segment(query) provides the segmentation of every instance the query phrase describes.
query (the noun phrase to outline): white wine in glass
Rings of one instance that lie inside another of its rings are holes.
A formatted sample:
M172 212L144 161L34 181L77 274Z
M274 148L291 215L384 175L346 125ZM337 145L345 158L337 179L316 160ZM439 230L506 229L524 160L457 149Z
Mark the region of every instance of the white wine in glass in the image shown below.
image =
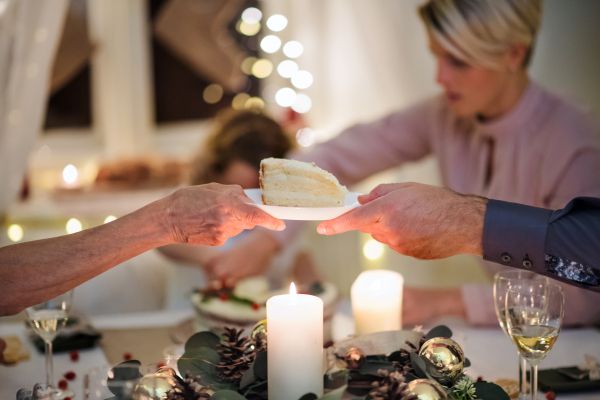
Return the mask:
M531 381L532 399L537 400L538 366L552 348L556 341L562 327L564 312L564 296L562 288L556 284L546 283L529 283L513 284L508 290L506 295L507 325L510 334L520 353L532 367Z
M62 391L56 388L54 384L52 353L52 342L56 337L58 333L65 325L68 319L68 311L72 303L73 291L70 291L53 299L26 309L26 314L32 325L36 333L44 340L45 346L46 372L46 384L52 388L53 399L63 399L67 397L73 397L74 393L69 390Z

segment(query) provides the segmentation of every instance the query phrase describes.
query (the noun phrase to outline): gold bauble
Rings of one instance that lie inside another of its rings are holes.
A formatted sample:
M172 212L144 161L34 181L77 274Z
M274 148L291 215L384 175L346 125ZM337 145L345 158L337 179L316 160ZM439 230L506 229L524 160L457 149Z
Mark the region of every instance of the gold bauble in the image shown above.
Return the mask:
M440 400L447 399L447 395L443 387L438 383L432 380L426 379L417 379L408 383L406 389L410 394L417 395L419 400Z
M425 342L422 346L419 352L419 356L424 359L426 366L426 372L437 381L445 385L450 384L460 377L464 367L465 357L460 345L450 338L436 337Z
M347 364L348 368L353 369L359 369L365 364L366 360L366 354L362 349L358 348L350 348L347 352L344 358Z
M146 375L140 379L132 394L132 398L135 400L166 399L167 397L167 393L171 390L176 382L175 377L167 373L155 373Z
M266 339L267 335L267 321L268 320L264 319L255 324L252 330L251 334L251 338L254 340L259 333L264 333Z

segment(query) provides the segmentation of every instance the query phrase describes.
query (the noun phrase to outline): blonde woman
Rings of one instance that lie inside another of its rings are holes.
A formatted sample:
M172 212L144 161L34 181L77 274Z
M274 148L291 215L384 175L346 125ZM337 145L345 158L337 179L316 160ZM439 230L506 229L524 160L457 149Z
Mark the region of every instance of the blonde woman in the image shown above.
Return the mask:
M332 140L317 146L311 152L291 157L312 162L337 176L342 184L350 185L380 171L433 154L437 157L444 185L458 192L477 194L485 197L553 209L563 208L570 199L579 196L600 196L600 151L596 141L598 130L587 115L560 97L543 89L529 78L527 68L534 54L534 44L540 24L542 0L430 0L420 7L419 14L427 29L430 49L437 61L437 81L443 90L442 94L372 123L353 126ZM475 324L496 324L490 285L441 290L405 288L404 323L422 323L444 315L462 316ZM600 295L565 285L566 308L565 323L570 325L591 323L600 320ZM289 223L287 229L280 233L253 232L252 235L268 234L282 242L289 241L299 226ZM230 267L226 264L240 258L232 253L222 264L213 266L216 273ZM490 275L506 267L485 263ZM258 263L262 255L253 253L253 262L246 257L247 264Z

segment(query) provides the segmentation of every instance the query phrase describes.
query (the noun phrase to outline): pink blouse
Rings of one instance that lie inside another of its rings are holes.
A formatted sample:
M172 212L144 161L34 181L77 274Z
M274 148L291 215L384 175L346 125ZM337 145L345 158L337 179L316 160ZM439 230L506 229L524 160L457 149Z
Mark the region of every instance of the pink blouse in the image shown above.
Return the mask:
M488 123L482 123L473 118L456 118L442 96L435 97L371 123L353 126L328 142L318 145L310 152L292 155L295 159L314 162L320 167L334 174L343 185L351 185L373 174L409 161L416 161L432 153L437 157L444 185L458 192L480 195L495 199L554 209L563 208L574 196L600 196L600 148L597 141L599 130L588 115L557 96L531 82L515 108L499 119ZM600 295L563 284L566 300L565 324L587 324L600 320ZM465 285L462 290L470 322L474 324L496 324L491 285ZM280 233L281 241L290 238L298 228L288 222L288 229ZM493 263L483 262L491 275L505 267Z

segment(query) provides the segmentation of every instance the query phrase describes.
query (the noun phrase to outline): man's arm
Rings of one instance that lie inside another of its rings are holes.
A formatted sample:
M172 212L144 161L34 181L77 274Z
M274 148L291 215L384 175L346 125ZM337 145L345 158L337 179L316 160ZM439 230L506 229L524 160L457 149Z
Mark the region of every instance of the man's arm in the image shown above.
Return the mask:
M600 270L596 267L600 258L600 246L596 245L600 234L600 199L590 198L576 198L563 209L554 211L511 203L486 199L478 196L462 195L450 190L421 184L405 183L389 185L380 185L367 196L362 196L359 200L363 206L331 221L325 221L318 226L318 233L333 234L355 229L372 234L374 239L386 244L399 253L422 259L438 259L457 254L469 254L482 255L485 259L509 266L529 270L578 287L600 292Z
M146 206L113 222L66 236L18 244L0 248L0 316L15 314L27 307L45 301L63 293L123 262L153 248L174 243L220 246L227 238L258 225L275 230L285 229L285 223L244 202L251 202L239 187L210 184L181 189L169 196Z

